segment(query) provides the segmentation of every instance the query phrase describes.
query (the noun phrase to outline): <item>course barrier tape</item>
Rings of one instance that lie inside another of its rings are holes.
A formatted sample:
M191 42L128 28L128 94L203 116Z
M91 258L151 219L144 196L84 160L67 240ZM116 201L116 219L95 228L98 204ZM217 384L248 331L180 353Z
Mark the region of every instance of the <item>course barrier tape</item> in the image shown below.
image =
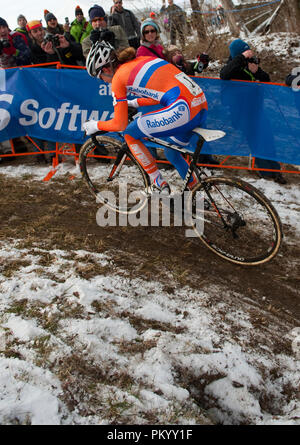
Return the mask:
M222 13L226 14L227 13L242 13L245 11L253 10L274 4L278 3L282 0L272 0L272 1L262 4L264 5L259 5L251 7L238 9L226 9L228 10L222 9ZM203 15L214 15L218 12L218 8L214 9L216 10L206 11L205 12L198 10L193 10L192 13L195 13ZM172 11L171 11L167 14L172 15L173 13ZM175 12L174 12L175 15L177 13Z

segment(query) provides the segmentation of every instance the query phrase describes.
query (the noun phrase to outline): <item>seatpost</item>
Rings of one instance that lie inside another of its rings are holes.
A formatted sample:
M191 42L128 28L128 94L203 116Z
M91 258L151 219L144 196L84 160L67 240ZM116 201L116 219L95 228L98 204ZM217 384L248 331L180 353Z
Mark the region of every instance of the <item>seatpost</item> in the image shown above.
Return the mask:
M203 145L205 141L205 140L200 134L199 136L196 147L193 157L192 162L196 164L197 164L199 156L201 152Z

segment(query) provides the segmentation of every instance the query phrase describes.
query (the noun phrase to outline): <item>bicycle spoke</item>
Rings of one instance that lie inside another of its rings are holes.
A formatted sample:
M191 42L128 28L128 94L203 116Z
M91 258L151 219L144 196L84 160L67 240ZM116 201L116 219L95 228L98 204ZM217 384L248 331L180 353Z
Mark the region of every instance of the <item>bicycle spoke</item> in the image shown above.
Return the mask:
M80 167L84 178L93 194L97 198L97 202L101 203L120 213L137 213L146 205L148 197L148 182L147 177L142 169L132 156L130 152L123 151L121 142L113 138L105 136L96 137L100 142L105 154L105 158L94 157L93 154L97 155L97 150L91 140L87 141L82 148L80 154Z
M202 211L202 218L204 215L204 222L201 234L194 223L194 228L198 235L207 246L221 256L234 262L244 264L259 264L273 258L278 250L281 240L281 228L279 218L275 210L265 196L254 188L240 180L233 180L226 178L210 178L203 182L209 185L208 192L204 191L205 187L200 185L193 193L195 198L197 194L201 195L200 199L205 199L209 207ZM201 217L201 212L196 217Z

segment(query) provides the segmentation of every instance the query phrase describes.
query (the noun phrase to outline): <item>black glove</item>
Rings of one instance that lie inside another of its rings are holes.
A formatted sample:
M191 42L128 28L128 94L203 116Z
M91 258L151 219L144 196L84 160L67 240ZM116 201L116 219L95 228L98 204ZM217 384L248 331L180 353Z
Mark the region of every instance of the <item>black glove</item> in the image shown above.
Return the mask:
M100 33L100 39L101 41L105 41L109 43L114 47L115 47L115 34L111 31L107 29L106 30L102 30Z
M91 43L95 43L100 40L100 37L101 33L100 29L96 28L97 29L93 29L90 34L90 40L93 42Z
M1 39L0 42L0 56L2 53L4 48L9 48L11 46L9 40L5 39Z

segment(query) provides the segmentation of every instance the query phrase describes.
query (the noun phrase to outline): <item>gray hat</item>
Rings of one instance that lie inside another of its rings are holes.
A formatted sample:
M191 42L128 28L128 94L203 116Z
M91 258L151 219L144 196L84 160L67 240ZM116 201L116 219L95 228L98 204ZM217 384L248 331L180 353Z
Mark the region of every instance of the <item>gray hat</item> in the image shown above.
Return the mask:
M45 16L45 20L47 24L51 19L56 19L55 15L52 13L48 12Z

